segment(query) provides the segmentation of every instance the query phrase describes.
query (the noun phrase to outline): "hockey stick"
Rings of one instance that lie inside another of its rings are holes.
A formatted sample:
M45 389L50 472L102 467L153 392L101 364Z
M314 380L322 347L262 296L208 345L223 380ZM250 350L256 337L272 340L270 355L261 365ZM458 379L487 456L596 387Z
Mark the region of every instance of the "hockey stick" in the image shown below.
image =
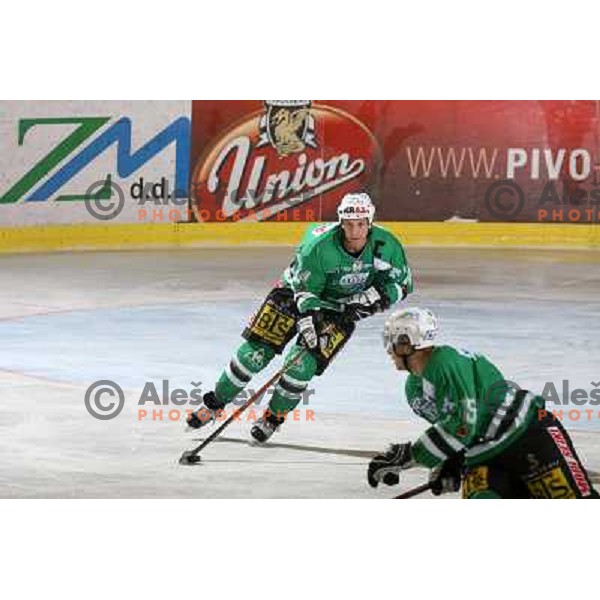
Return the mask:
M183 465L191 465L199 463L201 459L199 453L218 436L225 428L251 405L257 398L261 397L268 388L284 373L295 364L304 354L307 351L305 350L299 352L297 356L287 365L285 365L280 369L256 392L239 408L219 427L208 437L199 444L195 449L184 451L178 462Z
M408 499L420 494L431 489L431 484L428 482L405 492L393 498L394 499Z

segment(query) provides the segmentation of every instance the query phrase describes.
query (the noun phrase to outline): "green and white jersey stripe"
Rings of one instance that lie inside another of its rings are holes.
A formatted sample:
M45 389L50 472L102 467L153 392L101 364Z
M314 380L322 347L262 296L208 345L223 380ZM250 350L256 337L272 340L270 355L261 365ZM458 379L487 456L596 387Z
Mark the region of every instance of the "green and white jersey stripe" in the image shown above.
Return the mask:
M477 464L499 453L519 437L531 421L537 409L543 405L543 398L527 393L513 394L499 369L482 355L448 346L440 346L435 348L422 376L409 375L406 384L406 394L408 402L414 412L432 424L413 445L413 455L416 462L431 468L436 466L457 452L464 452L466 464Z

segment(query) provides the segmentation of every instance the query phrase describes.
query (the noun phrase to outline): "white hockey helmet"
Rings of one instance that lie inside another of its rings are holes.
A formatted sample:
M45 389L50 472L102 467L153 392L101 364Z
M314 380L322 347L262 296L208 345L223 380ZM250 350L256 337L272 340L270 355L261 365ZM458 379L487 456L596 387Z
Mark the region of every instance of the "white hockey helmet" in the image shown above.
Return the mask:
M416 349L423 349L433 346L438 333L438 323L437 318L431 310L416 307L399 310L390 315L385 324L383 333L384 345L387 351L391 350L394 344L408 341Z
M375 208L369 195L364 193L349 193L344 196L337 208L338 223L345 219L355 220L367 218L370 226L372 224L375 213Z

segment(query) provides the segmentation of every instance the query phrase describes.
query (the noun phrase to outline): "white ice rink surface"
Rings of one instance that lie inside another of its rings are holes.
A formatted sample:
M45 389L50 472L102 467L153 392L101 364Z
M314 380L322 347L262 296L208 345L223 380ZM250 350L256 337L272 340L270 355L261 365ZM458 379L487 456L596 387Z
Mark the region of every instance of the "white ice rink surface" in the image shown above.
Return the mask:
M403 400L403 377L394 370L381 346L382 315L361 323L352 341L321 378L316 379L309 408L314 411L314 421L306 421L306 407L301 407L298 422L290 421L273 438L271 447L249 447L249 422L243 417L223 434L227 439L206 448L201 465L183 468L177 461L183 450L193 447L206 434L187 433L182 423L168 420L168 412L177 406L137 405L144 383L169 379L171 388L193 389L191 383L201 381L204 391L210 388L242 338L238 337L247 319L290 259L292 248L245 248L0 256L0 497L195 498L387 498L423 482L427 474L419 469L406 474L401 486L373 491L364 478L369 453L383 449L389 442L410 440L426 426L409 411ZM572 388L592 389L592 382L599 382L600 253L596 251L407 248L417 286L408 303L432 308L440 316L444 341L488 354L503 370L506 377L537 392L549 381L555 382L560 394L563 379L568 379ZM104 422L91 417L83 404L87 386L98 380L114 380L126 391L126 404L120 416ZM595 409L593 419L563 420L588 468L600 472L600 407L582 406L579 410ZM163 410L163 420L138 419L139 408ZM250 386L256 388L267 378L266 374ZM268 369L270 375L280 363L276 359Z

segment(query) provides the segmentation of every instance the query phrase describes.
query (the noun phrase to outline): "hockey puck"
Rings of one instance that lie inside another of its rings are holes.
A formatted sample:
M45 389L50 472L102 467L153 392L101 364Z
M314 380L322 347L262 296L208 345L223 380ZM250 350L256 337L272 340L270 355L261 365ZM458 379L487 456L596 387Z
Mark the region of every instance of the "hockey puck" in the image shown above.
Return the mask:
M200 463L201 459L200 455L195 454L191 451L184 451L180 459L179 460L179 464L186 465L191 465Z

